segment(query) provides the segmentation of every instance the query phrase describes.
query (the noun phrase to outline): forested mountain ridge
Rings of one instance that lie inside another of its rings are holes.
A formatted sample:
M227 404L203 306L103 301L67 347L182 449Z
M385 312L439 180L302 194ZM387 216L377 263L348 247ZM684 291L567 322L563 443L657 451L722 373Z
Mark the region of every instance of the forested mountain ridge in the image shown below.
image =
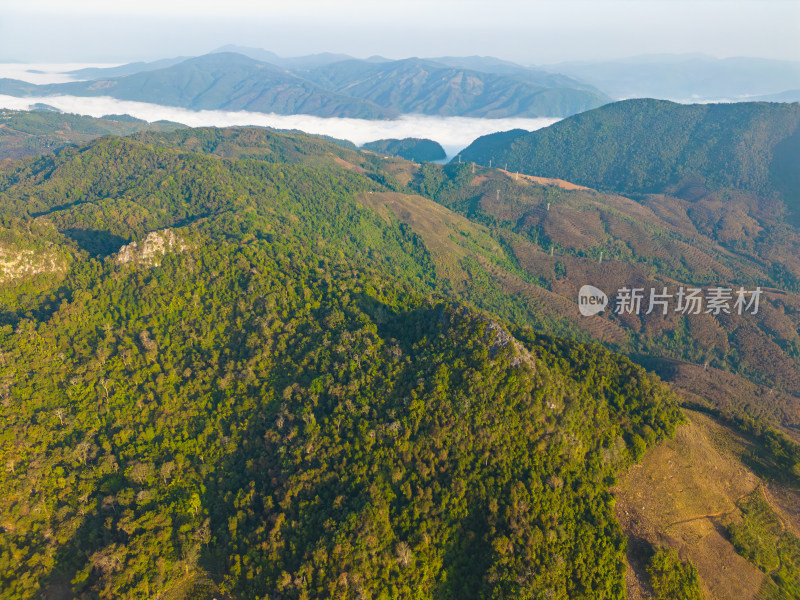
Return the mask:
M774 271L767 252L787 252L793 238L766 219L759 243L729 251L698 219L697 207L712 207L655 194L632 199L561 182L464 164L421 165L356 150L319 137L242 127L137 132L132 138L108 138L0 167L0 249L25 250L39 268L0 283L0 407L8 425L2 436L0 576L10 596L218 598L398 596L422 589L422 597L623 597L626 564L646 586L739 600L793 589L792 535L758 530L763 519L779 518L793 527L800 448L770 424L793 436L799 405L793 390L796 300L790 271ZM756 316L580 317L573 287L598 278L607 283L739 282L773 284ZM673 522L721 510L714 539L753 593L726 593L702 528ZM719 417L680 427L676 442L661 443L680 419L673 391L634 363L590 342L599 340L669 377L682 402ZM773 536L782 543L783 571L750 555ZM767 485L773 507L754 515L738 496ZM719 489L722 474L746 472L738 493ZM711 438L736 449L729 459L710 452ZM666 473L674 473L698 503L687 503ZM649 447L647 465L615 478ZM640 500L642 478L665 498ZM739 521L748 525L735 548L727 537ZM665 447L689 451L677 466ZM742 238L751 241L758 229L748 223Z
M11 158L20 158L56 151L67 145L86 142L104 135L127 135L137 131L147 130L168 131L182 126L180 124L164 122L152 123L120 115L108 115L99 119L79 115L40 111L23 111L0 109L0 160Z
M172 133L137 133L135 139L165 150L172 148L235 157L349 170L370 179L374 195L361 188L361 203L400 221L421 237L432 257L431 269L437 272L443 290L516 322L550 332L604 342L629 354L680 360L677 367L670 361L658 367L662 374L674 379L674 372L693 380L710 375L720 380L707 385L718 390L739 388L752 390L734 394L715 393L716 402L727 408L745 406L750 414L793 427L800 421L800 404L797 395L796 279L800 274L796 236L760 214L751 215L741 202L720 205L713 199L689 203L661 195L647 196L644 205L619 195L599 194L591 190L561 188L496 170L480 169L472 176L469 164L421 167L401 160L360 153L314 136L281 133L259 128L181 129ZM702 286L730 281L731 284L777 288L763 298L760 314L743 320L703 315L669 317L612 315L583 319L574 307L577 289L587 281L603 282L609 292L632 282L643 286L674 285L675 281ZM145 219L159 227L174 226L175 219L154 219L149 207L144 215L109 220L113 226L102 231L90 224L105 210L106 199L73 205L38 205L37 214L50 213L48 218L77 243L95 254L106 254L147 231L135 224ZM44 193L19 186L30 177L20 174L17 186L22 207L31 196L59 203L60 188ZM458 221L429 201L407 193L423 194L468 218ZM716 368L744 375L754 381L744 388ZM70 198L86 183L70 179ZM134 188L122 197L136 199L143 190ZM142 214L142 207L131 203L125 211ZM196 219L204 212L193 208L185 218ZM401 193L389 196L380 191L380 185ZM42 162L42 172L47 173L55 163ZM102 166L105 152L90 161ZM220 181L230 181L230 174L216 174ZM120 190L105 190L103 194L119 194ZM166 183L148 184L150 190ZM753 236L762 230L758 244Z
M363 206L355 196L387 192L385 184L340 163L309 165L218 157L126 139L104 138L82 147L11 164L0 171L0 216L4 230L55 245L71 255L63 272L37 275L0 287L4 309L0 334L0 406L6 426L1 433L0 580L8 598L41 597L305 598L395 597L500 598L526 596L622 598L625 539L614 515L609 488L615 473L673 430L681 418L670 389L627 359L602 349L509 329L492 317L441 297L435 266L423 240L407 226ZM124 244L166 227L179 242L155 262L117 262L116 253Z
M417 162L428 162L441 161L446 159L446 151L436 142L430 139L408 138L403 139L386 139L373 141L362 145L360 148L384 155L397 156Z
M644 99L618 102L564 120L550 127L523 135L494 134L480 138L461 152L461 159L487 165L490 159L497 165L507 164L510 170L539 176L560 178L598 189L632 193L669 193L692 200L709 193L730 190L753 194L768 200L778 194L795 220L800 212L800 186L796 166L800 160L800 104L754 103L680 105L670 102Z
M219 157L299 164L316 169L346 169L355 180L368 181L367 187L353 188L360 204L407 225L430 255L429 271L436 274L439 289L517 323L580 339L601 341L632 356L648 357L648 365L674 381L692 381L690 387L713 391L713 404L794 428L800 420L797 320L798 237L760 213L752 215L742 202L719 204L714 199L689 202L657 194L638 201L579 188L565 189L545 180L535 181L503 171L479 168L473 176L471 165L418 165L349 149L318 137L252 128L181 129L171 133L138 133L133 139L159 149L165 164L129 189L108 188L99 181L90 185L102 196L81 196L88 171L71 174L63 188L35 184L38 175L19 172L13 190L20 208L37 199L30 210L53 223L81 247L97 255L107 254L156 227L168 227L208 217L206 209L181 207L181 220L154 216L152 199L144 209L140 201L153 191L174 190L174 177L161 181L176 163L168 149L206 153ZM605 315L583 319L574 305L577 289L588 281L601 282L609 293L625 285L711 285L723 283L773 288L763 296L759 314L742 318L707 315ZM221 185L203 190L198 196L214 197L215 189L240 189L218 165L195 156L187 164L209 165ZM94 174L102 178L108 143L83 150L81 164L98 164ZM125 198L125 220L113 216L105 196ZM59 158L41 161L41 172L67 173ZM162 159L142 157L141 165L128 165L120 170L140 173ZM78 204L61 200L65 188L70 199L84 197ZM98 216L110 224L101 230L93 225ZM726 371L752 380L736 382ZM262 183L247 183L243 189L260 189ZM464 216L439 208L431 199ZM230 212L238 205L222 204Z

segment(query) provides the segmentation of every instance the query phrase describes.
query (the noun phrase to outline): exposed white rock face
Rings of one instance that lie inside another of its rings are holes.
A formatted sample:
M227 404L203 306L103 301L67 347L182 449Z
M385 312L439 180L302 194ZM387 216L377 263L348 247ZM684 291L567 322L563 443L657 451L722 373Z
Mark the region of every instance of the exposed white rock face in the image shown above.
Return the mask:
M484 316L487 325L485 334L489 342L489 349L490 355L494 355L498 349L502 348L510 343L513 344L514 354L510 362L512 366L519 366L522 362L535 369L535 358L528 349L509 333L497 322Z
M35 275L46 272L55 272L63 269L65 265L59 264L55 254L46 252L35 252L31 250L16 250L0 246L0 284L22 277Z
M534 355L521 343L515 338L501 325L484 314L478 313L474 313L465 307L461 307L455 313L470 319L477 320L486 324L484 336L484 341L488 348L490 357L493 357L499 349L503 348L509 344L512 344L513 354L510 360L510 365L516 367L524 364L535 370L536 368L536 360Z
M187 247L182 243L171 229L151 232L140 242L133 242L120 248L115 259L117 264L125 264L133 262L150 266L159 266L161 257L170 252L178 252L183 250Z

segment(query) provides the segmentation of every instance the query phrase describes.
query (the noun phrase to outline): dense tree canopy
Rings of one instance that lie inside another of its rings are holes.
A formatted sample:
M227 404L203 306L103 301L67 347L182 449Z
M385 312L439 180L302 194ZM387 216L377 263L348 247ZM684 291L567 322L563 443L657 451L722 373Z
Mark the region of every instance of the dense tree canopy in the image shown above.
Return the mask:
M216 158L106 138L84 148L14 165L0 174L0 211L6 231L0 243L62 252L64 263L2 288L3 310L0 328L0 460L0 584L7 598L36 598L48 593L88 598L623 598L625 538L613 515L613 474L675 428L680 416L670 389L632 362L601 348L520 331L516 338L492 316L440 296L429 252L409 228L364 209L353 196L381 185L352 171ZM148 255L146 233L169 227L179 242ZM119 245L138 239L134 260L118 261Z

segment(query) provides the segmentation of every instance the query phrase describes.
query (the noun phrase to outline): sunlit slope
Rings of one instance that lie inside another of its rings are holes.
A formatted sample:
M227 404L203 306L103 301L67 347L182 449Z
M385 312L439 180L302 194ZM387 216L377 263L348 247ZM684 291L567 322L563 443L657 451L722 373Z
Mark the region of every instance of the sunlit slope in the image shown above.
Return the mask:
M97 119L85 116L44 111L21 111L0 109L0 160L22 158L57 151L65 146L83 143L104 135L126 135L137 131L148 130L166 131L180 127L182 125L164 122L152 123L120 115Z
M617 502L615 511L629 537L628 558L628 598L646 598L651 591L646 572L648 555L652 547L674 548L697 568L705 599L735 600L796 597L796 583L800 567L790 549L791 544L800 545L800 494L796 479L788 479L784 467L765 457L759 441L738 432L701 413L687 412L689 423L679 427L675 438L659 445L646 453L641 463L631 468L621 479L615 491ZM781 545L784 571L780 571L778 564L764 560L757 549L763 543L777 556L777 546ZM760 529L764 522L774 524L769 531Z

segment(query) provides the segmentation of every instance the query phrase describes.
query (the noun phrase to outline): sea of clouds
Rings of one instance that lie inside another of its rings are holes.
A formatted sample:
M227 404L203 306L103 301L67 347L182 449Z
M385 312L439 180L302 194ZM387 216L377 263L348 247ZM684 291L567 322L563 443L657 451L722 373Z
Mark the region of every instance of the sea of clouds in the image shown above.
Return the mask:
M127 114L150 122L164 120L180 123L191 127L210 126L218 127L248 125L297 130L348 140L358 145L379 139L412 137L433 139L441 144L450 159L481 135L514 129L535 130L552 124L560 120L551 118L514 118L492 119L460 117L443 117L424 115L406 115L394 120L375 120L344 118L325 118L308 115L285 115L240 111L208 110L197 111L148 103L120 100L108 97L48 96L22 98L0 95L0 108L27 110L37 103L49 105L64 112L97 117L113 114ZM37 84L60 83L76 80L70 71L82 68L116 66L108 64L52 64L1 63L0 76Z
M71 82L80 80L72 75L71 71L87 68L107 68L119 65L112 63L0 63L0 78L14 79L39 85Z
M0 94L0 108L27 110L37 103L46 104L64 112L97 117L113 114L126 114L151 122L161 120L171 121L194 127L207 126L223 127L240 125L263 126L279 129L291 129L348 140L358 145L379 139L415 137L433 139L442 145L450 158L478 137L491 133L516 129L535 130L559 121L551 118L514 118L490 119L459 117L442 117L423 115L404 115L394 120L373 120L346 118L325 118L308 115L285 115L240 111L208 110L196 111L141 102L125 101L107 97L48 96L19 98Z

